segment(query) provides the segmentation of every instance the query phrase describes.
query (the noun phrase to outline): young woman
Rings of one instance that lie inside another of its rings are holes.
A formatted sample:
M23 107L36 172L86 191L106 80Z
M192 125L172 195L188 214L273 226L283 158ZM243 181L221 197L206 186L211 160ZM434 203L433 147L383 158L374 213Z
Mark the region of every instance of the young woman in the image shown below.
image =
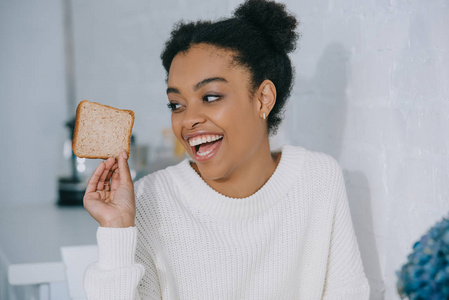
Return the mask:
M282 110L292 85L292 66L287 54L295 48L297 20L285 10L284 6L270 1L251 0L242 4L231 18L214 22L179 24L173 31L161 56L167 75L167 94L172 116L172 130L192 159L144 177L133 186L127 163L126 151L119 157L117 162L112 158L100 164L90 179L84 199L85 208L100 224L98 231L99 261L88 268L85 275L85 289L90 299L368 299L369 291L351 221L341 169L334 159L324 154L311 152L300 147L284 146L279 153L271 153L268 136L275 131L281 120Z

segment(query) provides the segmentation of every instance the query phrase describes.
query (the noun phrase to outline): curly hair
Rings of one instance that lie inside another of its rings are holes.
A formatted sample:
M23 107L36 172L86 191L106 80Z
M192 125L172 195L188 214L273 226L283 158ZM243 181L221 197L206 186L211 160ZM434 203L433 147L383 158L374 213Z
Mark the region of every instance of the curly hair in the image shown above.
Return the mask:
M283 118L283 111L286 101L290 95L293 82L294 70L290 60L287 54L295 50L299 36L296 30L299 21L285 10L285 5L265 0L247 0L236 9L233 17L216 21L201 21L185 23L181 21L177 23L171 33L170 39L166 43L161 55L162 63L168 75L172 61L179 52L187 52L193 45L204 43L228 50L232 50L235 54L233 58L236 63L247 68L251 74L250 84L254 92L266 78L272 81L276 88L277 96L275 104L268 116L267 125L269 134L275 134Z

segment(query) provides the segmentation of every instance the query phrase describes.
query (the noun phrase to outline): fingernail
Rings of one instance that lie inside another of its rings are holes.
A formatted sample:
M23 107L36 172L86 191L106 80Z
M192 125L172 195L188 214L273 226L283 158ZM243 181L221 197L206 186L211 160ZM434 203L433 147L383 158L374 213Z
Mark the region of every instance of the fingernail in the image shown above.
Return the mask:
M122 151L124 159L126 160L127 158L127 154L126 150L123 150L123 153Z

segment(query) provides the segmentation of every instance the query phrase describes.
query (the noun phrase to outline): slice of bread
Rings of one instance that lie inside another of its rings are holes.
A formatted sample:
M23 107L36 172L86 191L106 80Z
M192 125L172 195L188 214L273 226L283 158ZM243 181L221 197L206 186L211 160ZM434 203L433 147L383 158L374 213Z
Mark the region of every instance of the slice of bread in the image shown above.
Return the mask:
M97 158L106 159L109 157L117 158L121 151L126 150L129 158L130 146L130 142L134 120L134 112L130 110L123 110L93 102L84 100L79 103L76 114L76 119L72 144L72 150L77 157L84 158Z

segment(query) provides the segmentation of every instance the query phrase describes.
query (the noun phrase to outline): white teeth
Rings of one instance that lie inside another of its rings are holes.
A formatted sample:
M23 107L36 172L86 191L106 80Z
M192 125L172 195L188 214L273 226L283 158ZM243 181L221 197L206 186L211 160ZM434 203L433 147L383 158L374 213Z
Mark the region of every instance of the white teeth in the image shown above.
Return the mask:
M204 136L193 137L195 138L190 138L189 141L190 146L195 146L199 145L203 143L215 141L223 137L220 135L202 135Z
M205 156L212 152L212 150L209 150L205 152L197 152L197 155L200 156Z

